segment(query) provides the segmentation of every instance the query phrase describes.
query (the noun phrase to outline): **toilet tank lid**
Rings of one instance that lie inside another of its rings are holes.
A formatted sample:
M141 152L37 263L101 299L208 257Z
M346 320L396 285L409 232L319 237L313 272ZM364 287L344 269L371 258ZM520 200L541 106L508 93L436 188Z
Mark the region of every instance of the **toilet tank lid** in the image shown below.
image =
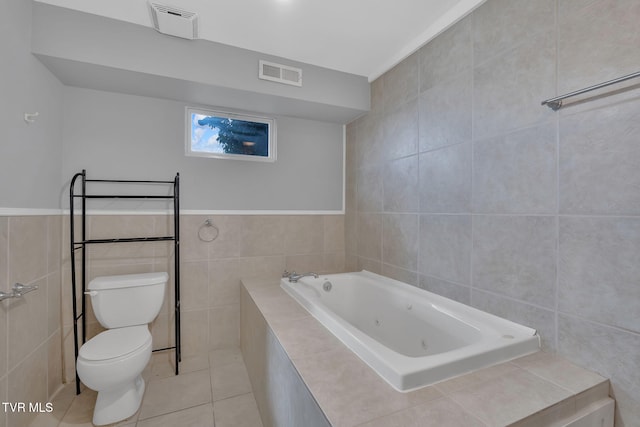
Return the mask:
M128 287L145 286L166 283L168 279L168 274L165 272L158 272L154 273L131 274L123 275L103 276L97 277L90 281L88 288L90 290L97 290L114 289Z

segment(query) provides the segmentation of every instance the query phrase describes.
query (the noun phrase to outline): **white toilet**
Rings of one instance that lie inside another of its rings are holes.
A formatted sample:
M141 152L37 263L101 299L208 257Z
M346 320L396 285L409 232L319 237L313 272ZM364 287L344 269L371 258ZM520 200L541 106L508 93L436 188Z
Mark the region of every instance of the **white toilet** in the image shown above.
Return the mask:
M154 320L162 306L168 275L163 272L99 277L90 282L86 293L90 295L94 313L102 326L108 329L89 340L80 348L77 363L77 371L80 378L86 386L98 392L92 423L99 425L111 424L129 417L138 410L144 393L145 384L141 374L151 357L152 339L147 324Z

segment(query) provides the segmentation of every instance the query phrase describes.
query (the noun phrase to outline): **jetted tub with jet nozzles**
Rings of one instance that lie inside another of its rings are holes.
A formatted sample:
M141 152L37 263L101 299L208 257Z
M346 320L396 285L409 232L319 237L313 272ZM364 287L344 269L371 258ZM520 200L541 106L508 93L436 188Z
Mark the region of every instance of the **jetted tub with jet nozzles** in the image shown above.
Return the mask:
M406 392L450 378L536 352L540 349L540 340L535 330L398 281L365 271L353 273L343 273L300 278L295 284L285 278L281 280L281 287L385 380L398 391Z

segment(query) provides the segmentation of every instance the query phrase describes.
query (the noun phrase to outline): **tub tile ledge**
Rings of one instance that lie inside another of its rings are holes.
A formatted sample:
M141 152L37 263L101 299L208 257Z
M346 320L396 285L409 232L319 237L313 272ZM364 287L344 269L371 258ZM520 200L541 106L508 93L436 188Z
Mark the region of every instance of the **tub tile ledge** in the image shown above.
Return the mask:
M334 427L387 427L413 425L436 425L441 427L524 426L557 425L558 421L573 419L591 408L600 407L609 402L609 379L575 365L559 356L542 351L507 362L482 369L407 393L402 393L395 390L328 331L279 286L279 280L242 279L242 285L258 308L320 408Z

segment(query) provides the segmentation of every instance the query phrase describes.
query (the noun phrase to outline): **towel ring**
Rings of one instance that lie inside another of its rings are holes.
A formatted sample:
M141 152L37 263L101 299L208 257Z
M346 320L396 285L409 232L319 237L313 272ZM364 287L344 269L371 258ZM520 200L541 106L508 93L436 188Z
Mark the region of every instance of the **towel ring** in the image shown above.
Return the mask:
M213 224L213 223L210 219L206 219L204 223L199 227L198 232L198 236L201 241L208 242L212 242L217 238L219 234L219 230L217 226Z

